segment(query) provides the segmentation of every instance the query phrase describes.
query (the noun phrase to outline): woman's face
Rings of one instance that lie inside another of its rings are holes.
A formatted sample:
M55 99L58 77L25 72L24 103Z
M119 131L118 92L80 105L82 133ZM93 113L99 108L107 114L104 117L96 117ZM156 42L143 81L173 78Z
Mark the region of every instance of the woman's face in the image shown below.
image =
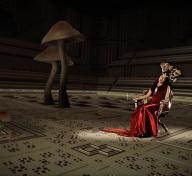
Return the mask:
M159 83L164 83L164 82L166 79L166 75L161 75L159 78Z
M162 69L163 72L167 72L169 70L170 66L170 64L165 62L166 63L161 63L160 65Z

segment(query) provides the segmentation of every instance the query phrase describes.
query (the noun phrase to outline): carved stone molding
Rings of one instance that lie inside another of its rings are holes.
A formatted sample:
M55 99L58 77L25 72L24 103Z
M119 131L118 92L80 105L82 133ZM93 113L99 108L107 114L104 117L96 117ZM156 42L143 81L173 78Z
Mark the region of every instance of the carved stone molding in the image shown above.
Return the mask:
M39 44L36 44L22 41L9 39L4 38L0 38L0 54L15 55L20 56L31 57L31 58L35 56L42 48Z

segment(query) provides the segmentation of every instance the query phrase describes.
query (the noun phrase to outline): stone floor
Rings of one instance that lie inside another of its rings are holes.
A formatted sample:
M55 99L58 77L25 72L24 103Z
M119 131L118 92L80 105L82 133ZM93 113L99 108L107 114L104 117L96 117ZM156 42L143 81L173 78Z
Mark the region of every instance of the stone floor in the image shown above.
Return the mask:
M157 138L147 138L143 139L139 138L122 137L115 134L101 132L100 129L112 127L129 127L129 123L133 107L133 103L131 99L132 94L126 93L79 91L69 91L71 105L71 109L62 109L57 107L59 105L45 106L42 99L43 95L42 91L12 90L0 90L0 111L7 111L13 120L1 127L0 134L0 176L98 176L192 176L192 127L191 123L192 105L192 97L174 97L173 101L172 108L165 120L171 134L166 134L160 126L159 133ZM54 98L58 100L58 92L54 90ZM10 138L10 131L14 132L15 137Z

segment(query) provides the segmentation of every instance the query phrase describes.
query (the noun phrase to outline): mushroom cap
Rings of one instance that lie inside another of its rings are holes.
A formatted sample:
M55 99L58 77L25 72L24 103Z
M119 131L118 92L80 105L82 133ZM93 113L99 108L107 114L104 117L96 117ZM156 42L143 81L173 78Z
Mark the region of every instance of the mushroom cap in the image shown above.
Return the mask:
M180 76L181 74L181 70L176 68L172 70L174 71L173 72L174 76Z
M3 112L0 112L0 122L9 122L11 119L10 115L6 112L5 111L1 111Z
M37 55L34 59L36 61L42 62L49 63L57 61L60 61L59 50L59 48L55 45L49 45L51 46L46 46L48 47L44 49L41 53ZM67 58L67 65L70 66L74 65L74 63L71 58L67 55L66 54Z
M48 32L44 37L41 42L43 44L50 44L48 43L60 40L67 40L69 42L80 42L85 40L84 36L78 31L71 26L72 25L65 21L60 21L51 27L51 28Z

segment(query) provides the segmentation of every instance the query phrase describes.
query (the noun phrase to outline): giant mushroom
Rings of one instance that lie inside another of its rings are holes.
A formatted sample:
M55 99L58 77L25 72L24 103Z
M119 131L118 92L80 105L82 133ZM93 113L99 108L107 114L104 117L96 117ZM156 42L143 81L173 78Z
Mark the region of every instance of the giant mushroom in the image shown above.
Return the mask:
M41 43L46 45L55 44L55 42L58 47L59 51L59 55L61 63L60 83L59 90L59 105L60 107L69 108L70 106L67 93L67 76L68 72L67 61L66 51L65 48L66 44L70 43L71 42L77 42L84 41L84 36L78 31L71 26L68 22L64 21L60 21L51 27L51 28L48 32L43 38Z
M51 91L53 84L55 78L57 73L58 67L59 61L60 63L59 51L58 47L54 45L49 45L51 46L48 46L39 54L33 59L36 61L52 64L51 65L51 71L45 87L44 96L44 104L48 105L52 105L55 104L52 96ZM74 63L69 56L66 55L67 59L67 64L68 66L72 66Z

